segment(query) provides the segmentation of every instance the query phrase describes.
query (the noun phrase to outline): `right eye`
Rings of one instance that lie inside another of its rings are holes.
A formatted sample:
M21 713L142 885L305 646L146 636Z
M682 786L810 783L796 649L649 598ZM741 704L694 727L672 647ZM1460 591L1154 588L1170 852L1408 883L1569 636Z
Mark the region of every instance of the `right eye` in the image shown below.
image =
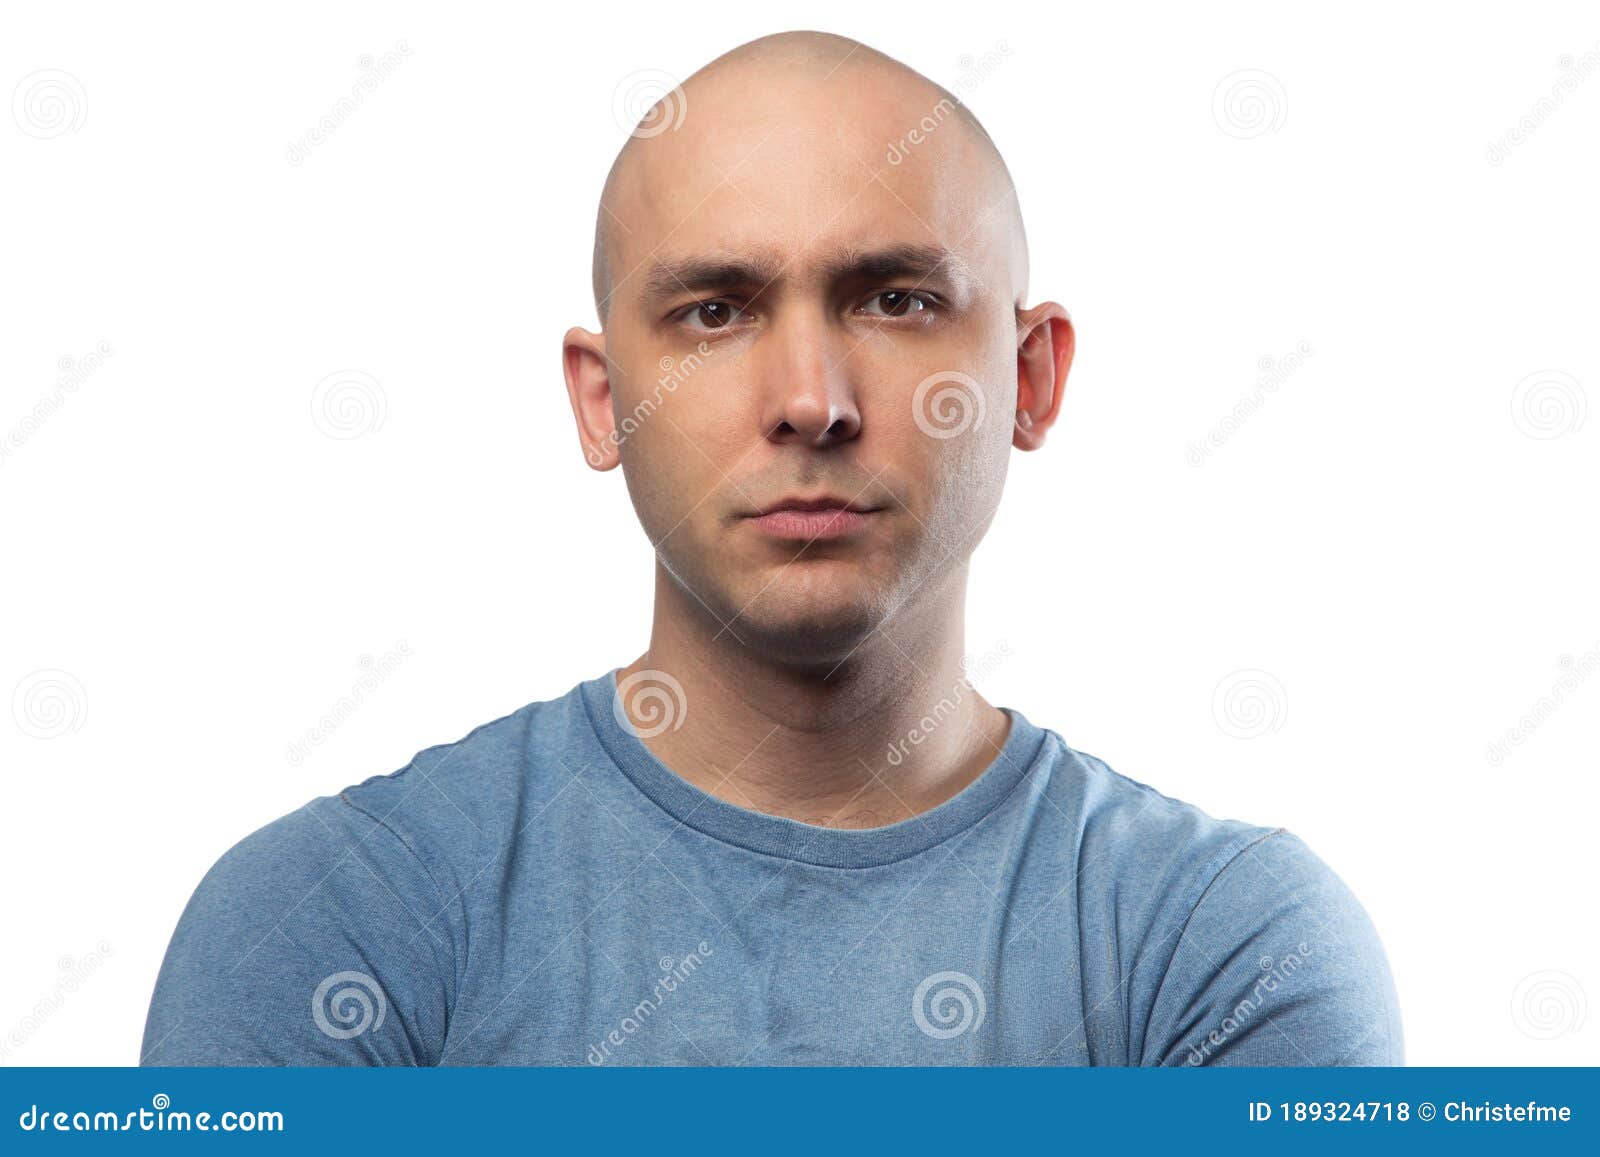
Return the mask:
M742 315L740 310L729 302L721 300L694 303L681 315L680 320L692 330L703 332L727 328L733 325Z

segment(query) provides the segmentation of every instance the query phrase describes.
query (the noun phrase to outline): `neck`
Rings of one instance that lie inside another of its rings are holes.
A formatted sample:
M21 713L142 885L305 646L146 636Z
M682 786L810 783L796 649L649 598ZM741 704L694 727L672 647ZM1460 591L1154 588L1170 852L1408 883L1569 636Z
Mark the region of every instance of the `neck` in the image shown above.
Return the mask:
M626 701L625 707L647 733L644 742L664 764L695 786L734 805L827 827L878 827L912 818L954 796L980 775L998 755L1011 721L974 690L963 671L965 568L952 572L938 591L919 591L916 599L844 656L797 666L760 654L749 631L720 623L658 566L650 649L618 674L619 681L648 670L665 672L683 688L673 727L650 726L647 705ZM636 685L649 687L655 679L645 675Z

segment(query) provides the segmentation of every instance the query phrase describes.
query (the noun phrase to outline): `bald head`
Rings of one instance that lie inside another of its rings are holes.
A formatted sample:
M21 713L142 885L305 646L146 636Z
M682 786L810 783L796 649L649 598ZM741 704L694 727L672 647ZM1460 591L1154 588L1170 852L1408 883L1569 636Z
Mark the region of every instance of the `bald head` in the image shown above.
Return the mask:
M903 163L927 165L926 180L955 180L981 189L985 211L1002 224L1007 290L1020 304L1028 283L1026 239L1014 185L1000 152L975 115L948 90L889 56L848 38L822 32L794 31L771 35L740 45L710 62L650 108L619 151L605 182L596 221L593 256L593 291L602 327L606 323L615 293L665 237L635 235L631 208L652 197L652 182L670 181L687 169L717 175L738 187L738 172L756 148L785 146L772 137L809 114L825 135L836 124L839 148L855 153L863 183ZM795 190L804 196L815 176L797 166L791 177ZM753 106L758 108L755 138L735 140L733 130L751 128ZM876 132L873 145L863 149L864 138Z

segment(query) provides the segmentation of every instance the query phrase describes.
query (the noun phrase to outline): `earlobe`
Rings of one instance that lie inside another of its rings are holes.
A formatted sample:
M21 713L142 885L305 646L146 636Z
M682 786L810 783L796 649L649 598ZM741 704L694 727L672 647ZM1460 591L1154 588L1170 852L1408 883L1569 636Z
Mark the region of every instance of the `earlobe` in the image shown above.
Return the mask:
M608 365L604 350L604 336L574 326L565 334L563 345L563 367L568 393L585 459L593 469L605 472L620 464L620 442L617 438Z
M1039 449L1058 415L1075 349L1075 332L1068 312L1056 302L1046 302L1018 314L1018 382L1016 414L1013 433L1013 446L1026 451Z

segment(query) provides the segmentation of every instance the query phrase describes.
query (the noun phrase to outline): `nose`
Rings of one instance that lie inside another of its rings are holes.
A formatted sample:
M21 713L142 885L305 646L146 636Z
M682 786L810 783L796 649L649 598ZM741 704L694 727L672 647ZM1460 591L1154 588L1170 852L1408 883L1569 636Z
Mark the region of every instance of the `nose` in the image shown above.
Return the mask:
M767 386L761 427L770 441L794 443L820 449L854 440L861 431L861 416L847 361L849 349L821 314L795 307L776 321L763 350L768 360L760 369Z

